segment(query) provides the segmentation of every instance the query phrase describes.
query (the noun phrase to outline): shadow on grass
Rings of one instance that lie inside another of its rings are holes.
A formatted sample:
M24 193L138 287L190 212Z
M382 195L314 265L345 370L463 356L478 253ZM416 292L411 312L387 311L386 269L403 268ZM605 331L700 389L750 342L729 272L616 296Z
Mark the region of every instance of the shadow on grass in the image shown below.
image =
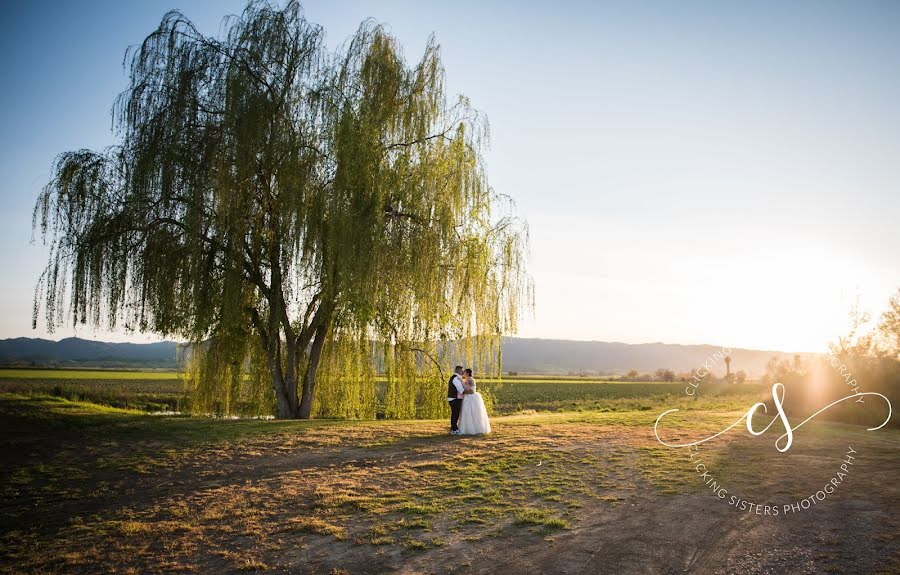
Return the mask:
M235 420L182 416L156 416L137 411L115 408L50 396L30 396L7 394L0 396L0 431L7 440L38 439L47 436L74 439L101 436L105 441L150 440L184 447L200 443L227 441L260 434L302 430L311 426L325 426L340 423L336 421L314 421Z
M460 439L438 431L439 422L409 421L393 421L297 420L234 419L177 415L151 415L141 412L70 400L48 395L0 394L0 433L5 440L0 450L14 457L6 459L6 465L13 465L18 446L24 444L51 449L60 442L88 444L99 441L107 443L150 443L162 449L187 448L238 441L263 436L273 437L282 434L300 435L309 430L321 430L350 425L372 428L371 439L360 446L376 450L389 447L401 440L410 444L430 445L455 442Z

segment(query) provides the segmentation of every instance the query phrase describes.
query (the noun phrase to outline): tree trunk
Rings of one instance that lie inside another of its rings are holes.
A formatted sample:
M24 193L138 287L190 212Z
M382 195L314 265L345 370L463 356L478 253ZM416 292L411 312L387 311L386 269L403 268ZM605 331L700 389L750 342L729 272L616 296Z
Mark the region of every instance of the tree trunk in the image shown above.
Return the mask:
M270 357L269 362L270 372L272 376L273 383L276 399L276 417L279 419L296 419L299 413L297 396L295 392L291 394L290 389L296 390L296 380L291 386L291 382L286 381L276 357ZM296 379L296 374L292 376Z
M283 386L280 392L276 392L276 419L296 419L299 415L299 410L296 395L293 399L288 396Z
M316 330L311 347L307 365L302 384L302 394L300 400L298 416L301 419L309 419L311 418L315 384L317 371L321 357L328 331L328 325L323 322Z
M297 415L298 411L295 407L287 402L283 401L278 401L276 419L298 419Z

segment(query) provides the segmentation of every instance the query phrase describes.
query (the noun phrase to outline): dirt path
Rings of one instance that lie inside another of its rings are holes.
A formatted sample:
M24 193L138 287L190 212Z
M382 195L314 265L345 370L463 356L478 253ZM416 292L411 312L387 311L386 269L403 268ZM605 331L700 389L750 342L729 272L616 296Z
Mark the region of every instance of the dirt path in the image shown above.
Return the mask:
M451 439L437 423L308 427L297 433L258 436L224 443L173 450L169 445L111 439L103 445L83 445L84 438L74 436L41 450L31 444L31 455L59 473L79 468L82 474L29 483L3 501L3 572L99 573L107 572L428 573L647 573L887 573L900 571L896 432L866 445L870 458L855 471L855 481L825 504L791 516L767 517L740 512L708 492L690 472L677 474L669 455L658 451L647 428L570 423L530 425L498 419L491 437ZM815 461L818 451L797 455ZM824 437L820 451L834 450ZM149 457L157 465L141 467Z

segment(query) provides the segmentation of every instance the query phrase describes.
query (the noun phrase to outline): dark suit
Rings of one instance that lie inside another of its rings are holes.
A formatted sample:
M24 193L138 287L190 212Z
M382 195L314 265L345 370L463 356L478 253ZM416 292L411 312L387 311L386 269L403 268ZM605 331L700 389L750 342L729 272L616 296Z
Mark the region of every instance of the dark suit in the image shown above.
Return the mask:
M451 431L458 431L458 422L462 406L463 400L456 398L459 392L453 382L454 378L459 377L457 374L453 374L448 382L448 401L451 411L451 419L450 421Z

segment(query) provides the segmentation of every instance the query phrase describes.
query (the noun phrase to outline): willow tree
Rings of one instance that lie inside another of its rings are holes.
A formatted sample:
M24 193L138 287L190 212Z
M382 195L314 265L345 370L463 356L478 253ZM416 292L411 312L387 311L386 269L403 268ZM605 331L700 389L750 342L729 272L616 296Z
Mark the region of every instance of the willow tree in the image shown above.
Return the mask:
M434 415L443 394L441 342L465 341L471 360L497 359L500 334L515 331L520 304L527 299L527 281L521 266L527 231L507 200L488 187L483 157L488 124L465 98L448 99L438 45L430 40L419 63L408 65L396 40L380 26L365 21L356 34L334 52L325 47L323 29L307 21L296 1L282 7L253 2L238 16L226 18L221 37L205 37L177 10L166 14L157 30L126 52L125 68L131 82L112 107L117 145L102 151L80 150L61 154L35 208L35 221L50 249L49 263L36 288L34 322L43 310L50 329L68 322L154 333L191 341L193 393L198 410L272 411L280 418L308 418L313 414L372 417L373 375L377 371L388 374L387 416Z

